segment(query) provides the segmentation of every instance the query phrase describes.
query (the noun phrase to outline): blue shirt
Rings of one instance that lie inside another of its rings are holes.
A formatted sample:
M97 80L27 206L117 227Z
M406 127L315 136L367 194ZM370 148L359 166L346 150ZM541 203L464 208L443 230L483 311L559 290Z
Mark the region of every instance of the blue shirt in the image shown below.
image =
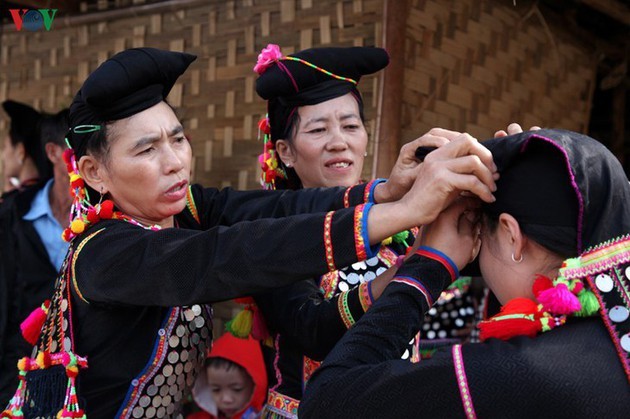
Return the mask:
M51 262L58 271L61 267L68 248L69 244L62 239L62 235L63 229L53 214L48 197L54 180L50 179L42 189L37 192L31 204L30 210L23 216L23 219L32 222L35 229L39 235L48 254Z

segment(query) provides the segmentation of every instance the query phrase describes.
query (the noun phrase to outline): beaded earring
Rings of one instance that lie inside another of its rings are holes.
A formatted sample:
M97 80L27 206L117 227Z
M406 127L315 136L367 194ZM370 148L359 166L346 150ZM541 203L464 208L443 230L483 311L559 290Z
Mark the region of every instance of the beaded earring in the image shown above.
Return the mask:
M275 181L277 178L286 179L287 177L285 170L279 162L274 144L270 138L270 133L271 131L268 117L267 115L258 122L258 138L259 140L262 132L263 139L263 152L258 158L262 172L261 173L260 182L262 187L267 190L275 190Z

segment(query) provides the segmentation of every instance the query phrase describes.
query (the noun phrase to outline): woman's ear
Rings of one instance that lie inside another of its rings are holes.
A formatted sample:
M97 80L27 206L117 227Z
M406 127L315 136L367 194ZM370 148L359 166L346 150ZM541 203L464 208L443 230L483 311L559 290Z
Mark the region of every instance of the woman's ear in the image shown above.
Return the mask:
M296 158L292 148L289 142L283 139L280 139L276 141L275 147L279 157L285 164L290 167L295 163Z
M78 169L86 184L102 194L108 193L108 189L106 184L105 169L104 165L93 156L91 155L85 155L80 158L78 164Z
M26 154L26 150L24 145L21 141L15 145L15 156L17 157L19 165L23 165L25 161L27 155Z
M514 217L507 213L502 213L499 217L499 231L507 240L507 241L512 248L512 256L515 261L521 261L523 257L523 252L525 248L527 239L523 234L518 222Z
M44 147L47 158L54 164L55 164L63 159L62 154L63 156L63 148L60 146L52 142L47 142Z

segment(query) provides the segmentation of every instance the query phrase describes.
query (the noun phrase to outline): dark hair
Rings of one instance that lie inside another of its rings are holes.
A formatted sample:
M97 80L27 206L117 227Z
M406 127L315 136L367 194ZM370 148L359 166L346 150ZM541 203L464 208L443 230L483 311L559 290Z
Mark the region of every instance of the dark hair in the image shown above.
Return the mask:
M65 146L65 138L67 134L69 126L69 112L67 108L55 114L44 114L39 123L39 128L42 146L48 143L53 143L61 146Z
M563 226L555 226L551 228L545 225L532 224L523 222L518 220L520 229L526 236L546 249L560 256L564 259L572 258L577 256L577 250L575 244L575 240L576 232L574 228ZM486 211L483 214L483 220L484 226L489 232L493 233L497 230L499 222L499 215Z
M276 189L289 189L294 190L301 189L303 186L300 178L294 168L287 167L278 155L278 163L283 165L284 170L287 176L287 179L281 179L277 178L275 181ZM301 121L297 107L295 109L287 120L286 127L282 138L290 142L292 142L297 133L297 130ZM365 126L364 105L361 96L353 91L351 91L352 96L357 100L360 117ZM275 143L277 139L271 139Z

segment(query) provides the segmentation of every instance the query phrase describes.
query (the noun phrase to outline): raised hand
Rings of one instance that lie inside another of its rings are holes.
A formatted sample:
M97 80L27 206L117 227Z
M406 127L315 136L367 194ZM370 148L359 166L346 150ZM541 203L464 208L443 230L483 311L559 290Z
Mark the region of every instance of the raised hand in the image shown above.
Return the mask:
M516 134L524 132L521 126L517 123L512 123L507 126L507 131L503 130L496 131L494 135L494 138L498 138ZM529 128L529 131L537 130L542 129L538 126L533 126Z
M465 134L440 128L433 128L429 132L418 138L406 144L402 147L395 165L392 170L387 182L378 185L375 190L375 198L377 202L389 202L398 200L409 191L419 175L418 171L422 163L416 156L416 149L421 146L439 147L443 146ZM494 167L490 153L485 152L475 149L471 152L477 154L482 163L486 165L490 171Z

